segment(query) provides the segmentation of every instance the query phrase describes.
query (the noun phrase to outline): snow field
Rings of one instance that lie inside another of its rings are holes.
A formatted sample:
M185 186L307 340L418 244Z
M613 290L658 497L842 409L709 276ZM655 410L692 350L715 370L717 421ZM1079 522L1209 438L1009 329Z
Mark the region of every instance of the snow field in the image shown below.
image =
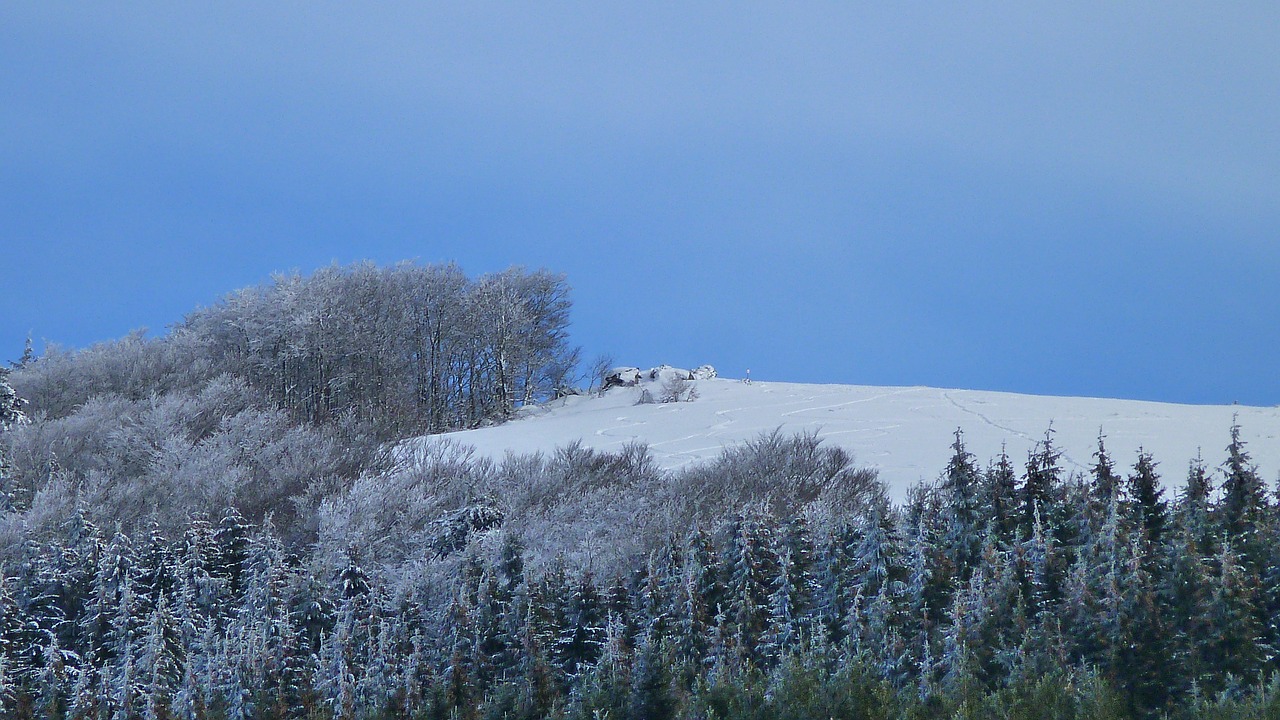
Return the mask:
M912 387L885 387L740 381L716 378L695 381L699 398L692 402L636 405L643 386L613 388L601 397L572 396L522 411L519 418L503 425L452 433L445 436L475 448L477 455L500 459L506 454L548 451L576 440L593 449L614 451L631 442L646 442L659 466L672 469L715 458L723 449L779 428L785 434L810 432L853 453L857 464L877 468L893 499L901 500L914 483L936 479L949 458L955 428L963 429L967 448L985 465L1005 448L1018 468L1052 423L1054 443L1063 451L1062 463L1068 472L1085 472L1092 462L1100 430L1119 472L1129 471L1140 447L1153 454L1168 489L1182 486L1190 460L1200 454L1211 470L1223 461L1233 418L1241 425L1241 435L1264 480L1275 481L1280 468L1280 408L1184 405L1127 400L1037 396L999 392Z

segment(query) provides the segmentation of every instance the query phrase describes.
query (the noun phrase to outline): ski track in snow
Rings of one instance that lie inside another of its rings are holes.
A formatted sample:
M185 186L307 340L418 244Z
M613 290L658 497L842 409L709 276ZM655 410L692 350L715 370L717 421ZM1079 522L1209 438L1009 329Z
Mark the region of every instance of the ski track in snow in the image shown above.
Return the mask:
M978 418L987 424L998 429L1024 439L1028 441L1035 442L1035 438L1015 428L995 422L987 416L962 404L955 399L949 391L944 391L940 394L955 407L963 412Z
M975 417L987 424L999 430L1009 433L1035 445L1040 444L1042 440L1027 433L1010 426L996 422L984 414L968 407L956 400L950 391L943 390L940 394L955 407L965 413ZM1087 471L1088 467L1074 459L1065 449L1059 447L1061 458L1071 465L1078 471Z

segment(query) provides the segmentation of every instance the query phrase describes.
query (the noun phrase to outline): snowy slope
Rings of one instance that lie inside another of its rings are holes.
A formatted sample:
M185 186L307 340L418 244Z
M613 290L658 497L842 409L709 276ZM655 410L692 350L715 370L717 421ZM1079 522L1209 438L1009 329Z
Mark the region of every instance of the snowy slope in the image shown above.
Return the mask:
M894 497L901 500L907 488L921 479L934 480L948 461L954 429L963 428L967 446L984 465L1005 447L1019 468L1052 421L1055 441L1063 451L1063 464L1070 470L1084 470L1091 462L1100 428L1105 435L1107 448L1121 470L1129 469L1140 446L1153 453L1168 486L1181 485L1189 462L1200 451L1211 469L1223 461L1233 415L1237 415L1247 447L1266 480L1275 481L1280 468L1280 407L1196 406L1122 400L1035 396L995 392L928 388L801 384L713 379L696 381L699 398L690 403L635 405L641 388L613 388L603 397L571 397L527 410L520 418L504 425L448 434L451 439L474 447L478 454L499 459L506 453L544 451L579 440L588 447L612 451L631 441L647 442L659 464L672 469L717 456L721 449L778 428L789 434L809 431L852 452L858 464L877 468Z

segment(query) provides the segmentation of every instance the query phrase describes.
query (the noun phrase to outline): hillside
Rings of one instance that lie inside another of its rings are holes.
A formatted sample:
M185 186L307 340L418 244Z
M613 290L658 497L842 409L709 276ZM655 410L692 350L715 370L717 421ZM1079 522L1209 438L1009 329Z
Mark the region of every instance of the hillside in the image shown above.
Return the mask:
M1211 468L1223 460L1233 417L1237 417L1248 448L1264 479L1273 480L1280 469L1280 407L1199 406L1111 399L1037 396L998 392L929 388L753 382L719 378L697 381L698 398L691 402L636 405L642 387L614 387L601 397L571 396L529 410L507 424L448 434L451 439L474 447L479 455L500 459L507 453L545 451L579 440L588 448L615 451L630 442L646 442L660 467L679 468L718 456L723 449L779 428L785 434L810 432L851 452L858 464L876 468L895 499L901 499L911 484L936 478L947 462L954 429L962 427L968 448L983 462L999 454L1003 445L1015 463L1021 463L1052 422L1054 440L1062 450L1065 468L1083 471L1091 462L1100 429L1110 452L1123 468L1131 465L1140 446L1156 457L1167 486L1181 485L1188 461L1200 453Z

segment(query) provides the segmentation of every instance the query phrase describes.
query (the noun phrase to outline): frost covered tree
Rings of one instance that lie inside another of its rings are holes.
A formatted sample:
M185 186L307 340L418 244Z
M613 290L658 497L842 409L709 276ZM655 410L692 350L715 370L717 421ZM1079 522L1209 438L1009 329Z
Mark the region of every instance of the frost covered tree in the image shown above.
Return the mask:
M22 408L24 404L8 381L9 370L0 366L0 515L15 508L15 489L11 485L10 477L12 470L5 434L10 429L27 421Z
M956 429L952 446L952 455L942 476L938 489L942 506L942 532L941 545L948 556L949 567L944 570L949 577L944 581L957 587L967 582L981 550L983 524L981 494L983 478L974 456L965 449L962 430Z
M23 409L26 402L20 398L10 383L10 369L0 366L0 433L26 421L26 416Z
M1053 430L1051 426L1046 432L1044 438L1028 456L1021 500L1021 528L1024 539L1032 536L1036 523L1042 523L1051 532L1055 532L1059 527L1061 512L1059 500L1062 470L1059 463L1061 452L1053 443Z
M1012 545L1017 535L1020 495L1017 474L1007 453L1003 448L997 460L989 466L984 476L984 494L986 510L996 537L1005 545Z
M1266 494L1265 486L1245 447L1239 424L1234 422L1231 428L1231 441L1227 448L1228 456L1221 468L1224 478L1221 488L1222 499L1218 508L1219 522L1222 532L1235 546L1243 563L1255 573L1261 570L1266 552L1262 535L1271 510Z
M1124 486L1121 477L1116 473L1114 461L1105 447L1105 437L1100 430L1097 440L1097 448L1093 454L1094 462L1089 470L1088 483L1085 495L1087 503L1081 518L1081 529L1084 536L1081 544L1087 544L1089 535L1097 533L1101 524L1105 522L1113 508L1113 504L1120 499Z
M1128 479L1128 495L1130 499L1133 526L1141 532L1152 553L1159 547L1169 522L1169 510L1156 468L1158 464L1150 454L1140 449L1134 468Z
M762 518L749 515L738 519L731 525L725 560L726 598L724 609L732 623L734 642L741 662L767 667L777 658L765 655L767 649L763 641L771 626L771 597L775 579L779 574L772 529Z

